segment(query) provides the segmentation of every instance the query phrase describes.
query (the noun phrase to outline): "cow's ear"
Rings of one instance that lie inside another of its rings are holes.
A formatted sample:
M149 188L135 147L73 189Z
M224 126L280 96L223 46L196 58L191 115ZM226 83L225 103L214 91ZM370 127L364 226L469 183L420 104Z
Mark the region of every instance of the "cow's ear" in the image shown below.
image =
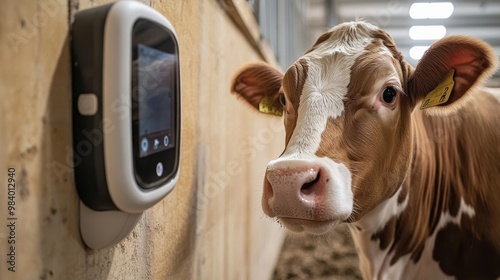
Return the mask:
M281 115L283 109L279 99L279 91L281 87L283 76L281 72L267 64L261 63L247 64L235 74L231 88L231 92L242 98L253 107L262 112L277 115Z
M434 107L427 110L431 113L444 114L455 111L463 106L473 98L473 93L475 89L483 84L485 80L496 70L497 64L497 58L492 48L488 45L480 40L465 36L450 36L436 42L429 48L420 61L408 82L409 93L415 105L423 109Z

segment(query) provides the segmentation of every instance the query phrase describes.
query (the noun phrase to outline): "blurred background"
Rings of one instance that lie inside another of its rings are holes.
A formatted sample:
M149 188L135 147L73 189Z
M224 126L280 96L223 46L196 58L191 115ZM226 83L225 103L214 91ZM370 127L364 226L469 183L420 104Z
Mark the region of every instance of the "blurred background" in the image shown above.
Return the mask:
M485 41L495 48L496 53L500 55L500 0L460 0L427 2L423 1L389 0L385 1L381 0L368 1L364 0L308 0L304 1L296 0L248 0L260 25L262 37L272 48L278 60L285 68L296 60L300 54L309 48L322 33L339 23L361 19L369 22L387 31L395 40L399 49L408 61L414 66L425 50L435 41L447 35L453 35L457 34L470 35ZM498 87L500 83L500 72L497 72L490 85Z

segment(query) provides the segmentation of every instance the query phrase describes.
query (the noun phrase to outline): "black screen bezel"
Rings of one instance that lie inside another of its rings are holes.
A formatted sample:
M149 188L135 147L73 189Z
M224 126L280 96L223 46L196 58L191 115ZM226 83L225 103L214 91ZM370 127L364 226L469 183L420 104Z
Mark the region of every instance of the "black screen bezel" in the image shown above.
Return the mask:
M144 18L140 18L135 21L132 30L132 59L131 63L132 75L131 89L132 89L131 103L132 127L134 174L136 181L141 188L149 190L153 189L173 179L178 169L180 141L180 79L178 43L173 33L165 27L153 21ZM177 64L175 76L175 91L172 97L175 122L174 123L174 147L143 157L139 156L140 143L139 138L138 101L136 97L138 88L138 71L133 66L134 61L138 59L138 45L140 44L170 54L174 55ZM160 177L156 173L156 167L159 161L163 166L163 173Z

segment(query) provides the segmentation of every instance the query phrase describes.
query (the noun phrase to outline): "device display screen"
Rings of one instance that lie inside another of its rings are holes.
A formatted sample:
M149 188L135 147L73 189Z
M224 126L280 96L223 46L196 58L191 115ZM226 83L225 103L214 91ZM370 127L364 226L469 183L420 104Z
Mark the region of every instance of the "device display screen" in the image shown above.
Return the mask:
M139 118L138 126L139 132L138 139L140 144L139 157L143 157L174 147L176 141L171 141L174 136L174 125L175 111L170 109L173 105L176 61L175 56L149 47L142 44L138 44L138 108Z
M169 30L154 22L144 19L138 19L134 25L132 33L132 115L132 131L135 177L138 184L141 188L150 189L160 185L171 178L176 172L178 167L180 132L180 82L178 46L175 37Z

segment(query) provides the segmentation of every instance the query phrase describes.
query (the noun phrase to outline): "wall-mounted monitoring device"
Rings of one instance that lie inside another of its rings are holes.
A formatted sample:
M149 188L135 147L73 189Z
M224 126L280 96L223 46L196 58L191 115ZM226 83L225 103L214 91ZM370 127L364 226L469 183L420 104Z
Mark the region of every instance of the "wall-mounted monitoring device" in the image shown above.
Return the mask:
M178 179L180 150L180 129L181 123L179 49L174 29L168 20L155 10L141 3L132 1L121 1L77 12L72 28L73 92L72 96L74 163L75 181L80 199L80 229L84 243L90 248L99 249L113 245L127 236L135 226L144 211L165 197L174 187Z

